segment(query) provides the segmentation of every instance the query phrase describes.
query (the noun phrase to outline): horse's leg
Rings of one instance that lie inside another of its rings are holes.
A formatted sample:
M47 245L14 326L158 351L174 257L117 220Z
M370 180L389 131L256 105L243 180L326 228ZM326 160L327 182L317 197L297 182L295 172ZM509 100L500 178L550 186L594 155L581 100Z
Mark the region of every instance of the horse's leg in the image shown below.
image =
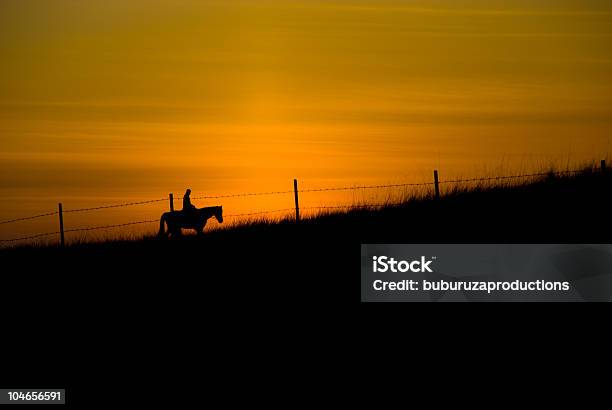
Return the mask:
M197 236L202 236L204 233L204 226L206 225L206 221L204 221L204 223L193 228L196 230Z
M179 227L173 227L172 231L171 232L171 236L174 237L180 237L182 233L181 228Z

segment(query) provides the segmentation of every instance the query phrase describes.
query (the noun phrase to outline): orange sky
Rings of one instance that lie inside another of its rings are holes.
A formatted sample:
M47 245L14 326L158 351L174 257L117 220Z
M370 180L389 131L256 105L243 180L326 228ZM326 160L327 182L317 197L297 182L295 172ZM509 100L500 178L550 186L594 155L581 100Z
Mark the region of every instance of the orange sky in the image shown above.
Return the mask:
M429 180L433 167L446 176L503 173L602 158L610 151L612 53L612 5L606 1L498 1L494 0L382 1L242 1L112 0L83 2L68 0L1 0L0 13L0 220L55 207L60 200L75 207L108 202L156 198L191 187L196 195L266 190L289 189L295 176L307 187ZM79 225L160 215L158 208L150 208L106 216L93 216L71 222ZM291 198L267 198L257 202L223 203L234 212L291 206ZM316 205L356 199L321 195L303 200ZM37 231L38 225L0 228L0 236L11 236L15 230Z

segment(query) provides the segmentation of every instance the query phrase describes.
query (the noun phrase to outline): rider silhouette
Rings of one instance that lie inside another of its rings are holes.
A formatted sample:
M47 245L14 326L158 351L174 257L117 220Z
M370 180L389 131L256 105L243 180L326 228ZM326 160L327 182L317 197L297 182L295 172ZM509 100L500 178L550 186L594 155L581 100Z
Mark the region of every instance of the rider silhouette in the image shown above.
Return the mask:
M191 203L190 198L191 190L187 189L185 194L183 198L183 209L182 209L185 214L189 214L195 209L196 209L194 205Z

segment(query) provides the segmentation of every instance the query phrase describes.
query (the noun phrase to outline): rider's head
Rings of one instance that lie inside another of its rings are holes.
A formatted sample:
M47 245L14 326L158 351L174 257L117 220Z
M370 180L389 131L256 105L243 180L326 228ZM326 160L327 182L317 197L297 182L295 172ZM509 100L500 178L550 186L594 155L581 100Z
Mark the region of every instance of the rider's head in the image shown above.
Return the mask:
M191 193L191 189L187 189L186 192L186 196L189 196Z

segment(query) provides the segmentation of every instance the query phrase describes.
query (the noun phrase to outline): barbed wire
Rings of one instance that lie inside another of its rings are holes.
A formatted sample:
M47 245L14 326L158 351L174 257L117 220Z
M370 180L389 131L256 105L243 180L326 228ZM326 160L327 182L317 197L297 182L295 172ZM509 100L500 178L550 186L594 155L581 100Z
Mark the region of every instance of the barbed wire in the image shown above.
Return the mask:
M270 191L266 192L244 193L233 194L221 195L206 196L194 197L189 197L194 200L209 199L229 198L240 197L256 196L271 195L284 194L293 193L293 190L288 190L286 191ZM179 197L176 199L182 199L185 197Z
M64 233L84 232L96 230L107 229L150 223L158 223L159 219L152 220L136 221L118 224L89 227L77 228L73 228L64 230ZM292 210L295 208L286 208L282 209L270 210L249 213L235 214L224 215L224 217L236 217L266 214ZM40 234L24 237L8 239L1 239L0 242L12 242L31 239L58 234L60 234L60 231Z
M70 213L90 211L98 210L103 209L115 208L131 206L145 204L160 202L169 200L166 198L158 199L143 201L124 203L120 204L106 205L87 208L73 209L63 210L63 213Z
M333 188L319 188L299 190L299 193L315 192L336 191L350 190L371 189L375 189L395 187L421 186L431 185L435 184L432 182L425 183L414 183L394 184L380 185L358 186L332 187Z
M41 237L60 234L60 232L59 231L55 232L43 233L30 236L17 238L9 239L0 239L0 242L14 242L18 241L25 240L33 239Z
M524 178L540 176L548 175L548 173L539 173L535 174L529 174L519 175L505 176L489 177L481 178L459 179L451 180L439 181L439 184L454 183L470 182L481 181L500 180L505 179L509 179Z
M0 225L2 224L6 224L21 221L29 220L44 217L56 215L60 212L56 211L54 212L53 212L37 215L26 217L18 218L10 220L2 221L1 220Z
M444 181L439 181L439 184L452 183L472 182L477 181L484 181L497 180L508 179L525 178L543 176L553 175L557 175L569 173L576 173L585 171L583 170L568 170L566 171L555 171L540 173L527 174L523 174L507 176L499 176L479 178L463 179L448 180Z
M159 218L154 220L138 221L134 222L130 222L119 224L99 226L92 227L78 228L69 229L64 231L65 233L74 232L90 231L94 230L107 229L127 226L134 225L149 223L159 222Z
M296 208L284 208L282 209L270 210L257 212L247 213L237 214L233 214L223 215L224 218L229 217L235 217L248 216L265 214L281 212L294 210Z
M131 222L119 224L100 226L81 228L76 228L65 230L64 229L64 233L70 233L88 231L106 229L121 227L132 225L143 224L147 223L160 222L157 219L153 220ZM13 242L25 240L34 239L41 237L53 235L59 235L61 231L55 231L57 232L44 233L31 236L17 238L7 239L0 239L0 242Z
M373 208L380 207L395 206L403 204L401 203L383 203L381 204L372 204L352 205L348 205L326 206L315 206L300 208L300 210L307 210L316 209L320 210L331 209L335 209L358 208Z

